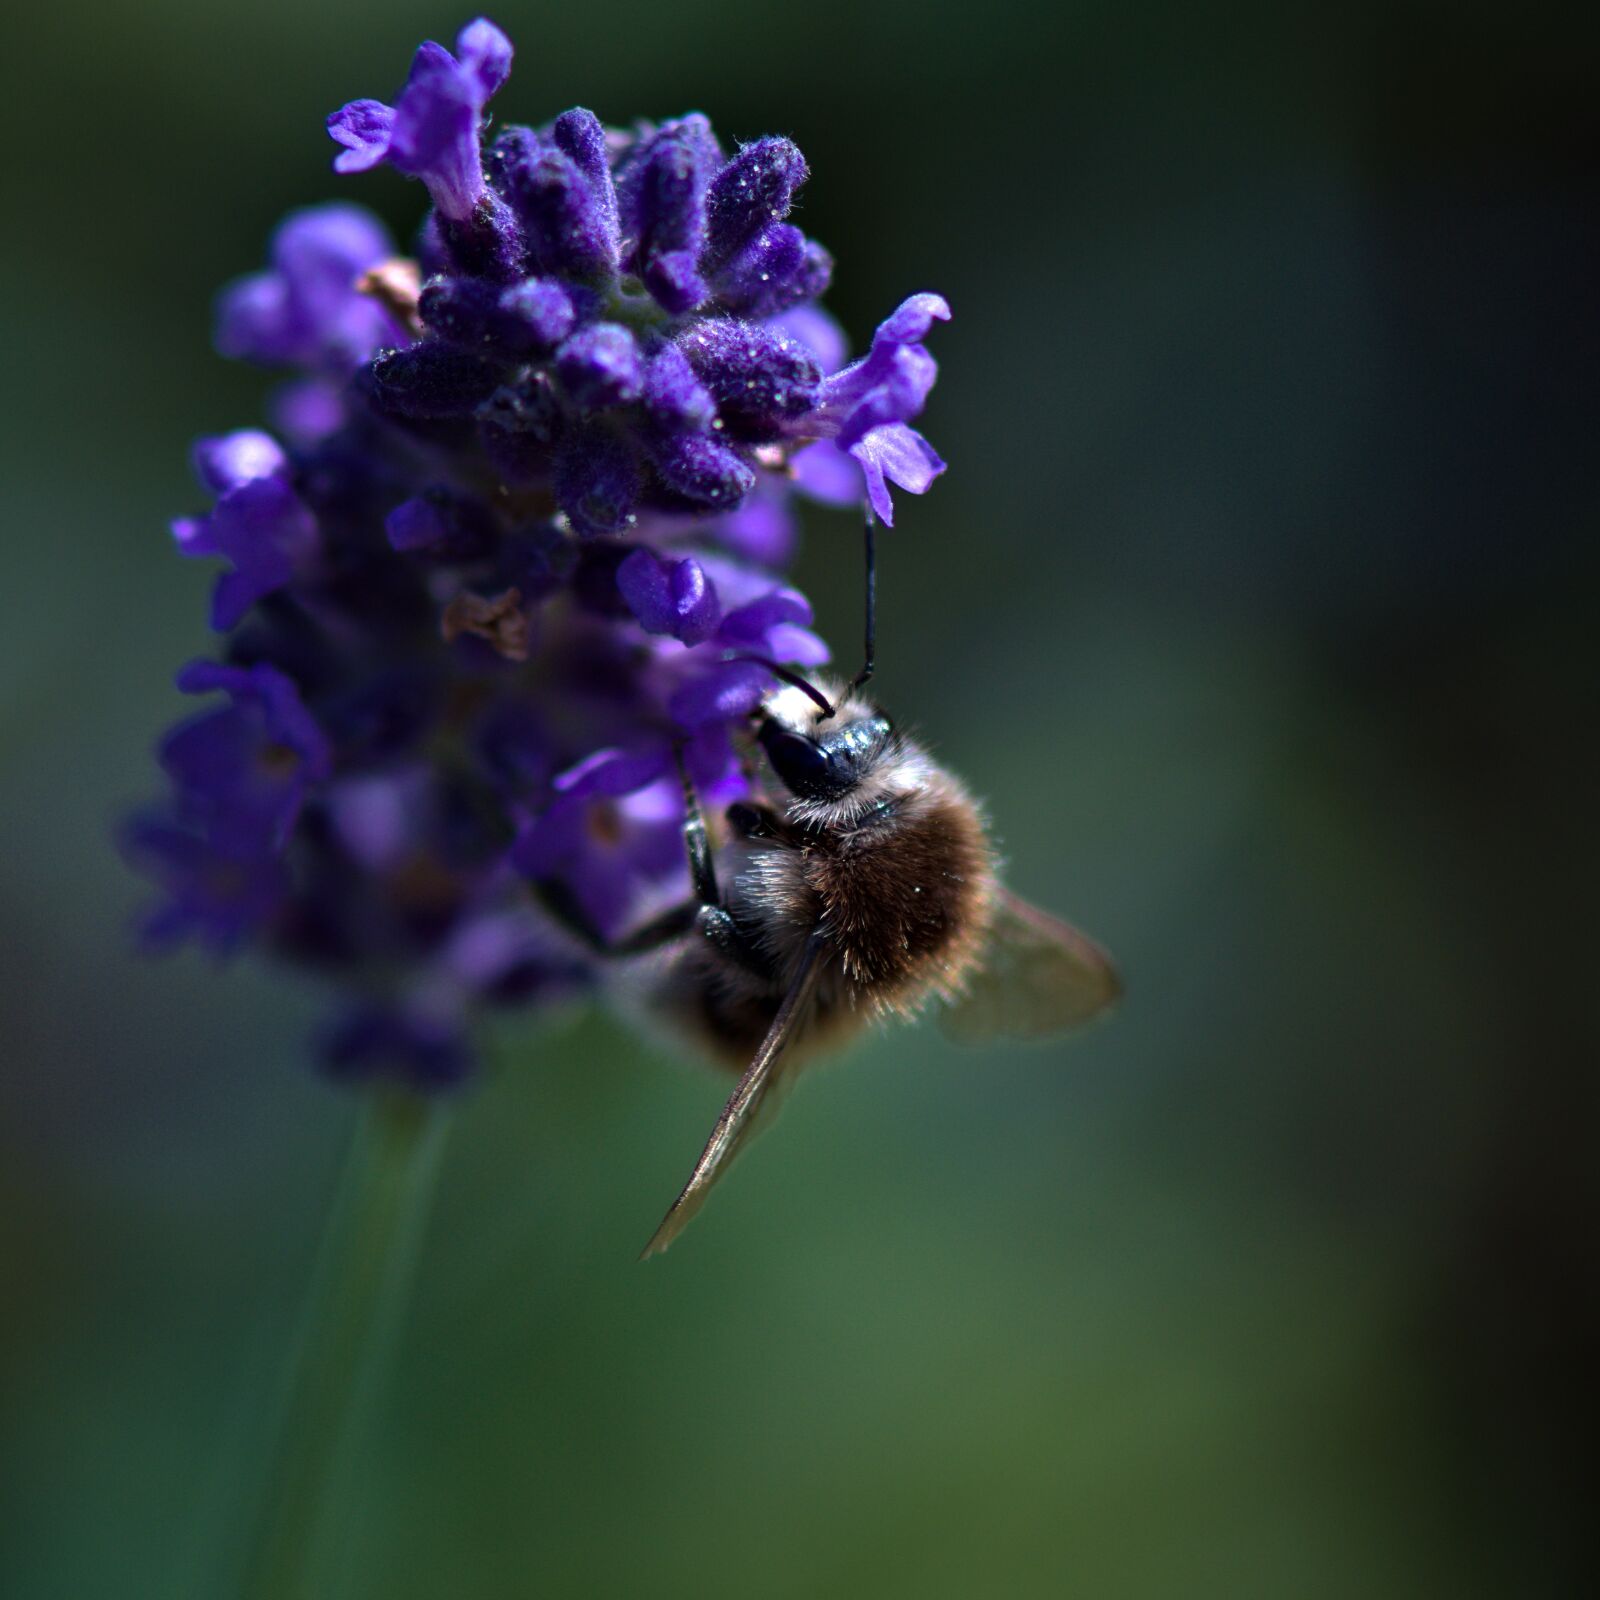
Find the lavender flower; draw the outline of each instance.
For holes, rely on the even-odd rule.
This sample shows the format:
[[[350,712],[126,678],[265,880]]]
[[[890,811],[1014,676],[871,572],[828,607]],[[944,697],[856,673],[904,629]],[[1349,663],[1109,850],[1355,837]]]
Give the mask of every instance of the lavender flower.
[[[382,345],[395,342],[401,332],[380,303],[355,287],[362,275],[394,253],[382,223],[358,206],[337,203],[303,209],[288,216],[272,238],[270,268],[231,283],[218,300],[216,342],[223,355],[279,365],[325,370],[343,378]]]
[[[852,498],[853,479],[837,454],[845,452],[860,466],[872,510],[888,526],[894,523],[888,480],[914,494],[923,494],[947,465],[908,421],[919,415],[937,377],[937,364],[921,342],[937,320],[949,320],[950,310],[942,296],[925,292],[908,298],[876,331],[869,355],[834,373],[824,382],[815,407],[797,427],[822,441],[801,452],[794,462],[799,483],[821,499],[838,502]],[[799,336],[819,337],[815,323],[802,324]]]
[[[188,556],[222,556],[232,567],[219,577],[213,596],[211,626],[221,633],[232,629],[257,601],[285,586],[310,557],[317,539],[317,522],[292,485],[289,457],[271,436],[253,429],[200,441],[193,454],[197,477],[218,496],[212,511],[203,517],[175,519],[171,529],[181,554]]]
[[[374,100],[354,100],[328,119],[329,135],[346,148],[335,164],[339,172],[360,172],[387,160],[405,173],[423,180],[440,215],[453,221],[466,221],[486,198],[479,143],[479,125],[486,104],[509,75],[513,48],[504,34],[484,18],[464,27],[457,41],[459,59],[431,40],[420,45],[407,83],[393,107]]]
[[[270,267],[227,288],[218,304],[218,349],[295,375],[274,400],[277,435],[250,428],[201,440],[193,464],[210,508],[172,524],[180,554],[222,562],[210,613],[223,659],[186,666],[178,687],[208,702],[161,741],[170,798],[129,821],[121,844],[161,893],[141,927],[153,947],[191,940],[224,955],[250,943],[329,978],[339,999],[319,1048],[335,1075],[443,1088],[471,1074],[471,1028],[490,1007],[534,1004],[587,987],[606,948],[687,899],[680,761],[710,814],[748,792],[749,716],[773,684],[772,662],[810,668],[829,659],[804,596],[780,580],[795,543],[792,490],[893,515],[889,484],[922,494],[944,464],[913,428],[937,373],[923,339],[950,311],[938,295],[914,295],[881,325],[866,356],[847,364],[843,334],[817,303],[833,259],[786,218],[809,169],[789,139],[764,138],[727,153],[699,114],[619,132],[582,108],[484,140],[484,108],[510,74],[511,44],[482,18],[461,31],[454,52],[424,43],[395,102],[353,101],[328,119],[344,174],[386,163],[424,183],[432,202],[415,264],[395,260],[381,224],[347,203],[295,211],[273,237]]]
[[[325,735],[305,709],[294,682],[270,664],[239,667],[197,660],[178,673],[177,686],[185,693],[225,692],[232,704],[203,713],[173,728],[161,743],[160,759],[177,790],[180,814],[201,826],[209,840],[243,854],[279,851],[299,814],[309,786],[330,776],[332,755]]]

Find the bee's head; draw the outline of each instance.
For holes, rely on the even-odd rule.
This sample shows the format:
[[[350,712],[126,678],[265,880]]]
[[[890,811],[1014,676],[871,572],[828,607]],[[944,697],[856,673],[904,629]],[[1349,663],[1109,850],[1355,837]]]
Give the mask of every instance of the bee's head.
[[[804,695],[791,688],[780,692],[767,703],[757,736],[778,778],[798,800],[837,801],[848,795],[874,768],[889,745],[893,731],[890,721],[872,705],[848,695],[829,716],[821,716]]]

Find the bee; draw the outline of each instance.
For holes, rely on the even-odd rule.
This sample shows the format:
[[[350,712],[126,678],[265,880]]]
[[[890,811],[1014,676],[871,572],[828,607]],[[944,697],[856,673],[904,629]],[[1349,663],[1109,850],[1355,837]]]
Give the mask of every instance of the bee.
[[[932,1001],[942,1002],[941,1024],[955,1038],[971,1043],[998,1036],[1039,1037],[1087,1022],[1113,1005],[1121,984],[1107,953],[1077,930],[1004,889],[982,815],[966,788],[858,692],[820,683],[809,690],[787,685],[764,703],[757,738],[772,773],[763,796],[727,809],[728,842],[695,873],[702,898],[694,932],[666,954],[648,1004],[716,1058],[744,1069],[687,1181],[646,1248],[646,1257],[666,1249],[690,1222],[738,1153],[772,1115],[805,1059],[840,1045],[874,1019],[911,1017]]]
[[[759,707],[755,738],[766,765],[753,798],[726,809],[726,839],[714,849],[685,771],[686,839],[695,903],[661,920],[662,947],[637,965],[644,1010],[713,1058],[742,1072],[686,1182],[641,1256],[666,1250],[695,1216],[731,1163],[772,1116],[806,1060],[838,1046],[876,1019],[909,1018],[938,1001],[945,1033],[963,1042],[1052,1035],[1096,1019],[1119,999],[1122,983],[1110,958],[1091,938],[1005,889],[982,812],[965,787],[860,692],[874,671],[875,557],[870,516],[867,525],[867,662],[851,684],[811,683],[773,662],[764,663],[785,683]],[[648,931],[627,953],[648,948],[655,937]]]

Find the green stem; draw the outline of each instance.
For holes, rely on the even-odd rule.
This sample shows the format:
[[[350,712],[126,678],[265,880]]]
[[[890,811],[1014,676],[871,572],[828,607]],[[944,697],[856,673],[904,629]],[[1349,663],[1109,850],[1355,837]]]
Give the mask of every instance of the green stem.
[[[357,1472],[382,1396],[411,1286],[445,1130],[443,1116],[418,1099],[393,1096],[373,1099],[364,1112],[334,1204],[281,1398],[281,1417],[240,1592],[245,1600],[332,1600],[347,1587],[363,1474]]]

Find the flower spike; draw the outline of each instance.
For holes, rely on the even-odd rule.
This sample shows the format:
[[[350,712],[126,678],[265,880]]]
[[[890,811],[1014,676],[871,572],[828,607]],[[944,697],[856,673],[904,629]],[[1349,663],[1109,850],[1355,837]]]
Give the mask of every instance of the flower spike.
[[[782,580],[796,542],[795,495],[868,505],[888,524],[892,487],[923,494],[945,464],[914,428],[938,373],[924,340],[950,310],[938,294],[914,294],[881,323],[865,356],[847,361],[843,332],[820,306],[834,260],[792,216],[809,167],[793,140],[767,136],[728,151],[701,113],[619,129],[576,107],[539,126],[487,125],[486,109],[509,77],[513,47],[497,25],[480,17],[445,46],[424,42],[393,102],[354,99],[327,119],[341,175],[388,165],[424,184],[430,202],[413,260],[400,257],[377,218],[344,201],[291,212],[272,239],[267,267],[226,287],[216,309],[218,350],[289,374],[270,404],[276,426],[220,432],[197,443],[192,464],[208,507],[171,527],[180,555],[220,563],[210,614],[218,658],[189,664],[177,686],[199,704],[157,748],[169,793],[126,825],[120,844],[158,894],[140,932],[152,948],[190,941],[223,955],[252,945],[325,978],[336,1002],[317,1051],[334,1077],[442,1092],[472,1076],[472,1031],[491,1008],[536,1005],[594,982],[597,951],[669,914],[689,893],[680,760],[707,817],[748,796],[748,718],[781,682],[801,684],[830,657],[805,596]]]

